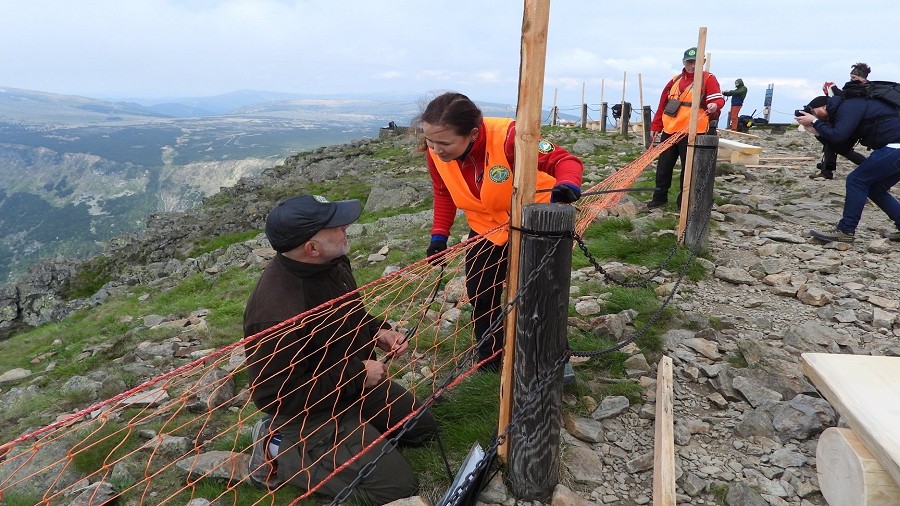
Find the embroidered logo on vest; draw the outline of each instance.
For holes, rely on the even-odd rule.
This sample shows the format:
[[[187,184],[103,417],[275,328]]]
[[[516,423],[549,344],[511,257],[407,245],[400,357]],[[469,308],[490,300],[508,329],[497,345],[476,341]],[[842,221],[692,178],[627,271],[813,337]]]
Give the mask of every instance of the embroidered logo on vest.
[[[547,140],[541,139],[538,143],[538,149],[540,153],[545,154],[552,152],[556,148],[553,144]]]
[[[489,178],[492,182],[497,183],[502,183],[506,181],[510,178],[510,170],[506,167],[500,165],[489,168]]]

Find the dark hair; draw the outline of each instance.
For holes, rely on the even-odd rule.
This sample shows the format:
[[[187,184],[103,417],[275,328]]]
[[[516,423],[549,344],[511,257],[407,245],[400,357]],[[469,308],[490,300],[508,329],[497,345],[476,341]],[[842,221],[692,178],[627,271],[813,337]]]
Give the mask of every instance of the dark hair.
[[[430,101],[415,123],[420,127],[422,123],[449,126],[459,135],[468,135],[473,128],[480,127],[483,118],[482,113],[475,103],[463,94],[454,92],[446,92]]]
[[[867,78],[872,69],[865,63],[859,62],[855,64],[851,67],[850,74],[858,76],[863,78],[863,79]]]

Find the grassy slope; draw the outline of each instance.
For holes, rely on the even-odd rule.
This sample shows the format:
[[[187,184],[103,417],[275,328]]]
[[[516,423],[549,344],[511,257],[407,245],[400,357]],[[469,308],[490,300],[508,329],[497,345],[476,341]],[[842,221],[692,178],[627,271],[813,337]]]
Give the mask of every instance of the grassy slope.
[[[141,329],[141,315],[152,314],[185,316],[200,308],[208,309],[209,332],[202,347],[223,346],[239,336],[244,302],[258,275],[258,270],[234,267],[214,275],[199,275],[183,280],[170,290],[160,292],[148,286],[136,286],[123,296],[114,297],[97,307],[54,324],[44,326],[0,342],[0,371],[23,366],[37,373],[28,382],[41,386],[41,397],[25,406],[0,412],[0,440],[7,441],[26,430],[53,422],[58,413],[86,406],[90,400],[77,395],[62,393],[58,387],[70,377],[103,368],[120,375],[109,362],[142,341],[167,337]],[[479,379],[468,381],[450,395],[450,400],[435,407],[452,465],[456,467],[475,439],[487,443],[496,427],[497,377],[479,375]],[[656,268],[675,244],[671,234],[651,234],[656,230],[673,228],[674,220],[656,220],[642,225],[638,233],[629,219],[613,219],[594,225],[584,237],[591,251],[602,262],[613,260]],[[607,384],[591,381],[595,376],[623,377],[625,354],[614,353],[579,364],[577,371],[580,381],[566,389],[574,400],[589,395],[598,400],[611,393],[636,398],[642,389],[629,381]],[[650,288],[631,289],[593,282],[573,282],[581,294],[607,295],[605,312],[612,313],[631,308],[640,312],[635,325],[640,326],[658,309],[658,299]],[[640,150],[635,141],[610,135],[602,136],[602,146],[583,158],[587,167],[585,187],[635,157]],[[439,451],[433,447],[404,452],[422,478],[424,494],[438,497],[449,483]],[[366,198],[369,186],[362,179],[342,184],[306,185],[305,190],[325,194],[332,198]],[[417,153],[387,145],[375,153],[389,162],[390,171],[401,173],[422,161]],[[392,250],[387,264],[404,265],[420,260],[429,240],[417,231],[407,239],[414,246],[403,251]],[[256,236],[258,229],[222,238],[199,238],[192,256]],[[570,332],[571,347],[576,350],[596,350],[615,344],[580,329]],[[672,314],[668,310],[643,336],[638,344],[651,354],[659,349],[658,339]],[[564,146],[571,146],[580,136],[600,137],[598,133],[550,128],[544,134]],[[357,241],[350,256],[358,263],[380,246],[378,237]],[[76,359],[87,346],[112,342],[113,348],[92,357]],[[356,269],[361,284],[379,276],[384,266]],[[35,367],[30,360],[49,353],[57,368],[41,372],[47,361]],[[575,269],[590,265],[576,248],[573,265]],[[579,400],[566,408],[585,416],[586,406]],[[668,269],[677,270],[687,257],[682,251]],[[145,378],[122,376],[125,387],[131,387]],[[646,172],[640,185],[651,186],[652,168]],[[399,229],[391,235],[395,239],[410,233]],[[693,270],[691,276],[703,276],[702,271]],[[112,396],[117,391],[104,391],[101,395]],[[381,216],[363,216],[365,222]],[[213,197],[207,205],[216,205]]]

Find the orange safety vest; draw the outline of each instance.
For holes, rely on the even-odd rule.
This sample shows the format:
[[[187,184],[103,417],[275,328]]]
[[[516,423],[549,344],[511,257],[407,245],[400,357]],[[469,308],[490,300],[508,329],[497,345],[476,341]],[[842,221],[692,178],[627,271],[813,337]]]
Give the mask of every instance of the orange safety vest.
[[[675,116],[670,116],[666,114],[662,114],[663,131],[670,134],[680,132],[678,131],[687,130],[690,120],[690,110],[693,98],[692,94],[693,84],[687,86],[683,91],[679,91],[678,83],[681,77],[680,73],[679,75],[673,77],[673,82],[668,94],[669,99],[680,100],[680,105]],[[698,115],[697,132],[706,132],[709,127],[709,118],[705,111],[701,111]],[[707,71],[702,73],[703,84],[701,86],[701,97],[704,91],[703,86],[708,75]]]
[[[479,198],[474,195],[465,180],[457,161],[443,162],[429,149],[429,153],[456,206],[464,212],[470,227],[480,235],[508,222],[513,188],[512,170],[504,149],[509,126],[513,120],[505,118],[483,118],[486,140],[483,179]],[[544,172],[537,171],[536,189],[550,189],[556,184],[556,178]],[[502,228],[485,235],[487,239],[498,245],[504,245],[508,240],[508,229]],[[534,202],[539,203],[550,202],[551,192],[535,193]]]

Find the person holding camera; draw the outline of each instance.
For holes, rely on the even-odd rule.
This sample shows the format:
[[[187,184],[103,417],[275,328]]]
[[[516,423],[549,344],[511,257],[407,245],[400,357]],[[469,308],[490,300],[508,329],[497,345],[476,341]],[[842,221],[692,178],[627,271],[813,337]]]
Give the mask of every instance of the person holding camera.
[[[651,144],[659,137],[660,142],[679,132],[687,129],[690,121],[690,111],[692,103],[694,74],[697,56],[697,48],[693,47],[685,50],[682,61],[683,67],[681,73],[673,77],[662,90],[658,107],[651,123]],[[668,191],[672,184],[673,171],[676,163],[680,159],[682,167],[679,186],[683,186],[685,161],[688,141],[686,136],[676,144],[661,153],[657,161],[656,176],[656,188],[651,199],[647,204],[648,209],[660,207],[668,203]],[[718,80],[714,75],[708,72],[702,72],[703,80],[701,87],[700,112],[696,129],[698,133],[715,134],[715,121],[725,102]],[[681,192],[677,198],[677,206],[681,206]]]
[[[827,146],[852,146],[856,141],[873,150],[870,156],[848,175],[846,181],[846,192],[842,217],[833,229],[825,231],[811,230],[809,235],[820,240],[852,243],[867,199],[876,204],[894,223],[896,228],[900,231],[900,203],[891,195],[890,190],[900,179],[900,117],[896,108],[881,100],[862,97],[845,98],[840,96],[831,97],[821,96],[813,99],[808,105],[810,112],[798,111],[797,122],[808,131],[815,133]],[[881,235],[892,240],[900,240],[900,232],[886,231]]]
[[[487,240],[475,243],[466,252],[466,289],[472,308],[472,318],[479,362],[483,362],[481,370],[499,370],[500,357],[493,355],[503,347],[503,327],[491,324],[502,315],[501,300],[503,284],[506,278],[508,229],[500,226],[509,222],[515,159],[515,121],[509,118],[485,118],[475,103],[463,94],[448,91],[430,101],[416,122],[422,129],[427,163],[432,181],[434,202],[431,241],[426,254],[432,257],[446,250],[448,238],[458,209],[463,211],[471,230],[469,235],[484,234]],[[564,149],[542,138],[538,144],[535,202],[573,203],[580,198],[583,168],[581,160]]]
[[[818,140],[823,143],[823,154],[821,160],[816,166],[818,172],[810,175],[810,179],[822,178],[827,179],[833,179],[833,175],[836,168],[838,153],[858,166],[865,160],[866,156],[854,150],[854,144],[842,146],[832,146],[823,142],[821,138],[817,136]],[[858,62],[851,67],[849,81],[844,84],[843,88],[839,88],[831,82],[823,83],[823,94],[829,96],[843,96],[844,90],[849,86],[856,84],[864,84],[868,82],[867,78],[872,69],[866,63]]]
[[[723,91],[723,96],[731,96],[731,106],[729,114],[729,130],[738,131],[738,123],[739,113],[748,91],[742,79],[736,79],[734,84],[735,88],[732,90]]]

